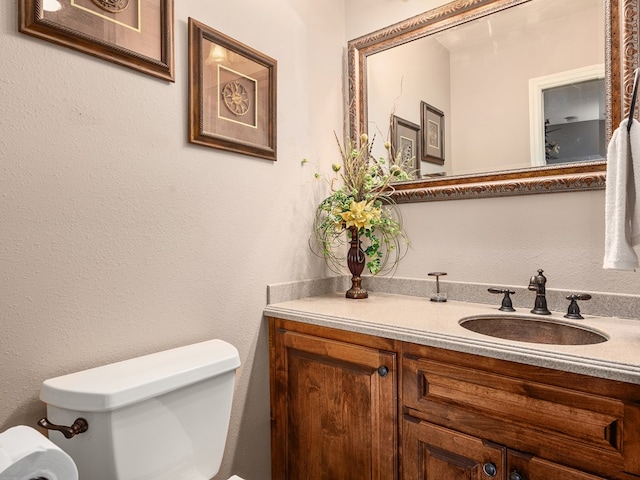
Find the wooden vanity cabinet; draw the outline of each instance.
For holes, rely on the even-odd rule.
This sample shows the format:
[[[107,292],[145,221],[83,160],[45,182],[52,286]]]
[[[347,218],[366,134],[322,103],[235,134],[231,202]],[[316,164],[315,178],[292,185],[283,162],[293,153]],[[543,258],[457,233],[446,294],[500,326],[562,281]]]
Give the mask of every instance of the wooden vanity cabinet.
[[[403,479],[408,480],[640,480],[640,386],[582,375],[290,321],[270,318],[272,466],[273,480]]]
[[[272,473],[273,480],[333,480],[364,479],[387,480],[396,479],[398,470],[397,415],[397,346],[395,341],[278,319],[270,318]]]

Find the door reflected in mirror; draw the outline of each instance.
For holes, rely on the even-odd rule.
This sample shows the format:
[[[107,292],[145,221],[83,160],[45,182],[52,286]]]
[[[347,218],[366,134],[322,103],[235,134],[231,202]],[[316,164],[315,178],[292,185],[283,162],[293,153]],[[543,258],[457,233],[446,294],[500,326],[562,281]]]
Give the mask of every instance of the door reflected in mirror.
[[[550,88],[543,91],[545,141],[544,146],[544,159],[546,165],[605,159],[606,149],[606,131],[604,109],[604,79],[596,79],[563,86]]]
[[[531,164],[535,166],[554,165],[605,159],[606,143],[605,65],[593,65],[585,67],[530,79],[529,84],[529,93]]]

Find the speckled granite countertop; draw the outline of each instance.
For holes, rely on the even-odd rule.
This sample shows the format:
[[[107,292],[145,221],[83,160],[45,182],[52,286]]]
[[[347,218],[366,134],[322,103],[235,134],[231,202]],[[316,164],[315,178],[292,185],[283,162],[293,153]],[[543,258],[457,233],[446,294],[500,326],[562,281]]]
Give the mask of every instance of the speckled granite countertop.
[[[369,298],[361,300],[346,299],[343,293],[325,294],[271,304],[264,309],[264,315],[432,346],[604,378],[640,384],[640,321],[614,317],[601,317],[586,315],[584,320],[569,320],[563,317],[564,313],[553,312],[551,316],[538,316],[530,314],[530,309],[517,308],[515,314],[558,321],[597,331],[610,338],[606,342],[592,345],[546,345],[520,342],[495,338],[469,331],[458,324],[463,317],[479,315],[514,315],[500,312],[495,305],[450,301],[443,303],[430,302],[427,298],[375,292],[369,292]]]

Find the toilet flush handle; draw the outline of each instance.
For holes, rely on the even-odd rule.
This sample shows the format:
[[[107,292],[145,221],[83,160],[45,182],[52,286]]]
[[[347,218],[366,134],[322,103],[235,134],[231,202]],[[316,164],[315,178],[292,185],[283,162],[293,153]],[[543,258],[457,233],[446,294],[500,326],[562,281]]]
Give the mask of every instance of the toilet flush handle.
[[[43,418],[38,420],[37,424],[42,427],[48,430],[53,430],[61,432],[67,439],[73,438],[74,436],[87,431],[88,429],[88,423],[85,419],[81,418],[76,419],[74,423],[70,426],[62,426],[53,424],[49,422],[47,418]]]

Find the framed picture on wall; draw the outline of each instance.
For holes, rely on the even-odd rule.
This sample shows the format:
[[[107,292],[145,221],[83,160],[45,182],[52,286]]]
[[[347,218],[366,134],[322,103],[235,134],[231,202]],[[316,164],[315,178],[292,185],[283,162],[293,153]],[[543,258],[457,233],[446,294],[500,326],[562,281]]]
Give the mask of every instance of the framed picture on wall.
[[[193,143],[276,161],[276,77],[277,61],[189,17],[189,140]]]
[[[53,42],[108,61],[128,67],[165,80],[174,81],[174,9],[173,0],[19,0],[19,28],[20,32]]]
[[[392,118],[392,154],[394,158],[400,153],[404,165],[410,164],[412,178],[420,178],[420,126],[403,118],[393,115]]]
[[[440,110],[422,101],[421,104],[421,142],[422,156],[421,160],[426,162],[443,165],[445,160],[444,129],[444,113]]]

